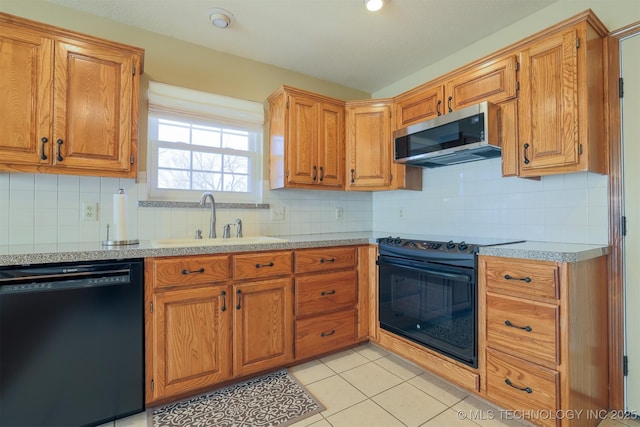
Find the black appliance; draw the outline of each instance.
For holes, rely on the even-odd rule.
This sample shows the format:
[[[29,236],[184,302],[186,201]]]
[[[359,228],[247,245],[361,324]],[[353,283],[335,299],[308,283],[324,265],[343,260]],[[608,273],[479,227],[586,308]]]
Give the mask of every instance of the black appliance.
[[[479,104],[438,116],[430,120],[412,125],[394,132],[394,158],[396,162],[414,166],[432,168],[492,158],[501,157],[501,151],[498,139],[499,109],[497,105],[485,101]]]
[[[144,411],[144,334],[143,311],[143,260],[128,260],[66,263],[0,267],[0,426],[75,426],[96,425]]]
[[[514,242],[480,239],[476,239],[476,243],[432,238],[422,240],[387,237],[377,239],[379,250],[378,264],[379,284],[379,319],[381,328],[406,338],[470,366],[477,367],[477,254],[480,246],[510,243]]]

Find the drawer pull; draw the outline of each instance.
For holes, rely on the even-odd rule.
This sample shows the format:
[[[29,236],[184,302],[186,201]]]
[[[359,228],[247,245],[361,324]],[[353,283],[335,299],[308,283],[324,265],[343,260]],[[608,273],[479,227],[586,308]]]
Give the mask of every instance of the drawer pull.
[[[321,292],[321,296],[323,296],[332,295],[336,293],[336,292],[335,288],[334,290],[328,291],[323,291]]]
[[[256,269],[257,268],[268,267],[273,267],[275,263],[271,262],[267,264],[258,264],[260,263],[255,264]]]
[[[513,384],[509,378],[507,378],[506,380],[505,378],[505,383],[511,387],[521,391],[524,391],[530,394],[532,393],[532,389],[530,387],[526,387],[522,388],[517,386]]]
[[[510,276],[509,274],[505,274],[504,277],[507,280],[518,280],[523,281],[527,283],[529,283],[533,280],[529,277],[519,278]]]
[[[321,258],[320,261],[320,263],[327,263],[327,262],[331,263],[335,262],[335,258],[328,258],[330,259]]]
[[[334,330],[332,330],[328,332],[323,332],[319,335],[322,337],[325,337],[330,336],[336,333],[336,331]]]
[[[524,330],[527,332],[531,332],[532,330],[533,329],[529,326],[528,325],[523,327],[512,324],[513,323],[508,320],[505,320],[504,324],[509,327],[511,327]]]
[[[223,299],[223,304],[221,308],[221,311],[226,311],[226,291],[221,291],[222,301]]]
[[[237,298],[237,303],[236,308],[237,310],[241,309],[241,290],[237,290],[236,292]]]
[[[199,273],[201,273],[200,274],[205,272],[205,269],[201,267],[200,269],[196,270],[189,270],[183,269],[181,273],[184,275]]]

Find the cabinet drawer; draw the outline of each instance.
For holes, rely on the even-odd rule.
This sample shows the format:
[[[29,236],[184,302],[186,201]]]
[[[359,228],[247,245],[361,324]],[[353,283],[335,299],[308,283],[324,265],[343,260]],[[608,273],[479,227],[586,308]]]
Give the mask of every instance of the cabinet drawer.
[[[334,273],[320,274],[296,278],[296,316],[302,316],[316,314],[328,311],[334,311],[340,309],[349,308],[355,305],[357,298],[356,271],[344,271]]]
[[[233,277],[235,280],[242,279],[250,279],[270,277],[292,273],[292,251],[281,251],[279,252],[271,252],[237,255],[233,256]]]
[[[356,321],[357,311],[354,309],[313,317],[296,321],[296,338],[295,351],[297,360],[317,355],[355,343],[356,335]]]
[[[301,250],[295,252],[295,273],[301,273],[353,267],[356,263],[356,252],[355,248],[325,248],[321,249]]]
[[[147,268],[146,275],[146,280],[151,280],[154,288],[162,288],[193,285],[224,281],[229,279],[230,275],[229,268],[229,256],[196,256],[169,258],[155,258],[147,259],[146,264]]]
[[[486,383],[488,399],[507,409],[522,411],[525,415],[530,414],[555,412],[558,408],[559,396],[559,373],[493,350],[487,349],[487,378]],[[547,426],[556,426],[556,420],[546,419],[534,419],[530,421]]]
[[[500,296],[492,294],[486,294],[487,330],[487,346],[501,349],[516,355],[522,354],[554,365],[559,364],[560,353],[558,349],[559,343],[558,333],[559,329],[559,310],[557,306],[514,298]]]
[[[485,274],[487,290],[491,292],[502,292],[514,293],[519,296],[531,296],[557,299],[559,296],[559,267],[555,262],[545,261],[540,261],[530,262],[522,260],[493,259],[487,256]]]

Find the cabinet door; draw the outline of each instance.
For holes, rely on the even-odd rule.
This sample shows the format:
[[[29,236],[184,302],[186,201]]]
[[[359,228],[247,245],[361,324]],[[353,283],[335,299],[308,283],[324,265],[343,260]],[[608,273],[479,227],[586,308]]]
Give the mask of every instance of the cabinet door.
[[[53,41],[40,33],[9,24],[3,23],[0,27],[0,100],[0,154],[0,169],[4,169],[6,164],[17,165],[51,165],[51,136],[52,116],[51,112],[53,68]]]
[[[396,112],[396,128],[398,129],[442,115],[444,112],[443,98],[444,99],[444,85],[436,85],[438,86],[422,89],[418,92],[407,97],[403,97],[397,100],[395,108]]]
[[[56,42],[55,64],[54,135],[52,143],[54,147],[53,163],[57,168],[82,169],[96,171],[109,171],[125,173],[131,169],[132,119],[133,90],[134,82],[134,61],[133,57],[117,49],[90,45],[84,43]]]
[[[322,103],[320,109],[319,126],[318,130],[320,137],[318,143],[318,162],[317,183],[325,186],[344,187],[344,172],[345,168],[344,147],[344,108],[340,106],[327,103]]]
[[[289,99],[289,122],[287,140],[287,182],[293,184],[315,184],[318,172],[317,157],[317,119],[318,103],[313,100],[302,97],[291,95]]]
[[[521,53],[521,86],[519,103],[520,143],[520,175],[525,176],[536,176],[536,169],[578,164],[579,158],[579,146],[577,122],[578,109],[577,88],[577,71],[578,55],[576,30],[571,30],[560,34],[551,36],[533,45]]]
[[[509,57],[475,68],[449,81],[447,85],[447,112],[464,108],[485,101],[496,103],[502,102],[516,97],[517,93],[517,79],[516,75],[517,61],[515,56],[509,56]]]
[[[230,323],[231,300],[227,286],[154,293],[153,298],[152,328],[153,332],[154,352],[152,376],[154,381],[153,396],[150,400],[155,400],[210,386],[231,377],[231,343]]]
[[[234,338],[233,342],[234,362],[234,376],[240,376],[245,375],[284,365],[293,360],[293,286],[290,278],[267,280],[234,286]]]
[[[362,188],[370,190],[390,188],[392,155],[391,118],[391,105],[382,106],[360,106],[349,108],[348,117],[347,151],[350,161],[350,167],[348,173],[348,186],[352,189]]]

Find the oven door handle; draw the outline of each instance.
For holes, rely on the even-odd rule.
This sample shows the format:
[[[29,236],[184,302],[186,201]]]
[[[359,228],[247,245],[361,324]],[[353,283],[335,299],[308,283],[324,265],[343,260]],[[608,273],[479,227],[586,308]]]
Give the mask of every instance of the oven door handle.
[[[428,268],[421,266],[407,265],[400,263],[393,263],[379,260],[376,262],[379,266],[384,264],[389,266],[403,268],[422,273],[427,273],[434,276],[446,279],[455,280],[473,281],[471,275],[448,273]]]

